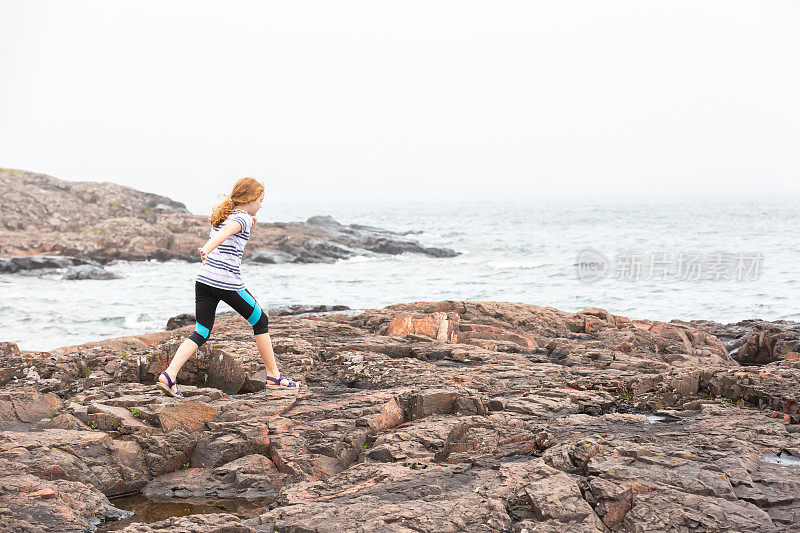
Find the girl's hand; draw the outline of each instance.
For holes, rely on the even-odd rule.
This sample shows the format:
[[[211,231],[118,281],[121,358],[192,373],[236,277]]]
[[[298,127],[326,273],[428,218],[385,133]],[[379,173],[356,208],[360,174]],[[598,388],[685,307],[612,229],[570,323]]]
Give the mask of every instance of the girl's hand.
[[[257,221],[257,219],[255,215],[253,215],[252,218],[253,224],[253,228],[256,225]]]
[[[215,249],[230,236],[242,230],[242,227],[240,223],[236,221],[231,221],[221,228],[214,237],[210,239],[205,245],[197,250],[201,256],[201,260],[204,266],[207,255],[211,253]]]

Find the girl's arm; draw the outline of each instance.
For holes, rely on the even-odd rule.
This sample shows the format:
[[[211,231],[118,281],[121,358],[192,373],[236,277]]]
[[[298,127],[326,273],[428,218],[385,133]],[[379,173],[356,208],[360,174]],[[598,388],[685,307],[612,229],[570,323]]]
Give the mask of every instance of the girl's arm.
[[[206,256],[229,237],[234,234],[242,230],[241,223],[232,220],[227,223],[213,238],[209,239],[205,245],[197,250],[201,256],[201,260],[204,265]]]

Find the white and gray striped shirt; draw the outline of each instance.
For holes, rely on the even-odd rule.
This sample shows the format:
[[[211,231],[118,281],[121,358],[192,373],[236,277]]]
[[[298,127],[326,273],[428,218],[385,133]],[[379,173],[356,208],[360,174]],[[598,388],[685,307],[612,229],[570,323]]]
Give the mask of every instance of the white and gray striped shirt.
[[[238,222],[242,229],[230,236],[211,252],[206,257],[205,263],[197,274],[196,281],[218,288],[228,290],[244,290],[245,286],[241,277],[240,267],[244,249],[250,237],[250,229],[253,223],[251,215],[242,209],[234,209],[222,224],[217,227],[212,227],[208,238],[213,238],[220,230],[232,221]]]

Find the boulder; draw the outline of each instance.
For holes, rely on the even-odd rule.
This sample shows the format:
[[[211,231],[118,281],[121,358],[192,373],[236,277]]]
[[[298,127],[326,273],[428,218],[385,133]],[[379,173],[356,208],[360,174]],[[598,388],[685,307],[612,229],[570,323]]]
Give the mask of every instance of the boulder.
[[[181,314],[171,317],[168,321],[165,328],[167,330],[172,330],[183,327],[195,324],[196,318],[194,314],[185,313],[181,313]]]
[[[18,355],[20,353],[17,344],[10,342],[0,342],[0,356],[14,355]]]

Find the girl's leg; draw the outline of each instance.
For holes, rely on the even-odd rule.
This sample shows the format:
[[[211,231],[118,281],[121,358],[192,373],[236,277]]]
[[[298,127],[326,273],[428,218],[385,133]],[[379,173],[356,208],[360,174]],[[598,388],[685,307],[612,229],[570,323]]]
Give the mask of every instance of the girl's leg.
[[[196,311],[196,328],[189,338],[185,339],[179,347],[166,370],[171,379],[175,382],[178,373],[187,360],[196,353],[197,349],[207,340],[213,327],[217,305],[220,300],[214,293],[214,289],[204,284],[196,282],[195,287]],[[168,385],[166,378],[160,374],[159,379],[164,385]],[[173,387],[173,392],[177,392],[177,387]]]
[[[226,296],[223,300],[248,321],[253,326],[254,334],[259,353],[265,365],[267,375],[277,379],[280,374],[275,359],[270,337],[268,331],[268,318],[248,289],[237,291],[226,291]],[[284,386],[289,386],[290,380],[283,378],[279,383]]]
[[[278,378],[280,373],[276,363],[269,333],[264,333],[255,335],[256,343],[261,357],[264,362],[267,374],[268,375],[274,378]],[[281,385],[288,386],[290,381],[284,377],[280,382]]]
[[[166,370],[165,371],[170,377],[174,383],[172,389],[173,392],[177,392],[177,383],[176,378],[178,373],[187,360],[196,352],[199,347],[192,339],[187,337],[179,347]],[[159,375],[159,379],[164,385],[168,385],[169,383],[163,375]]]

